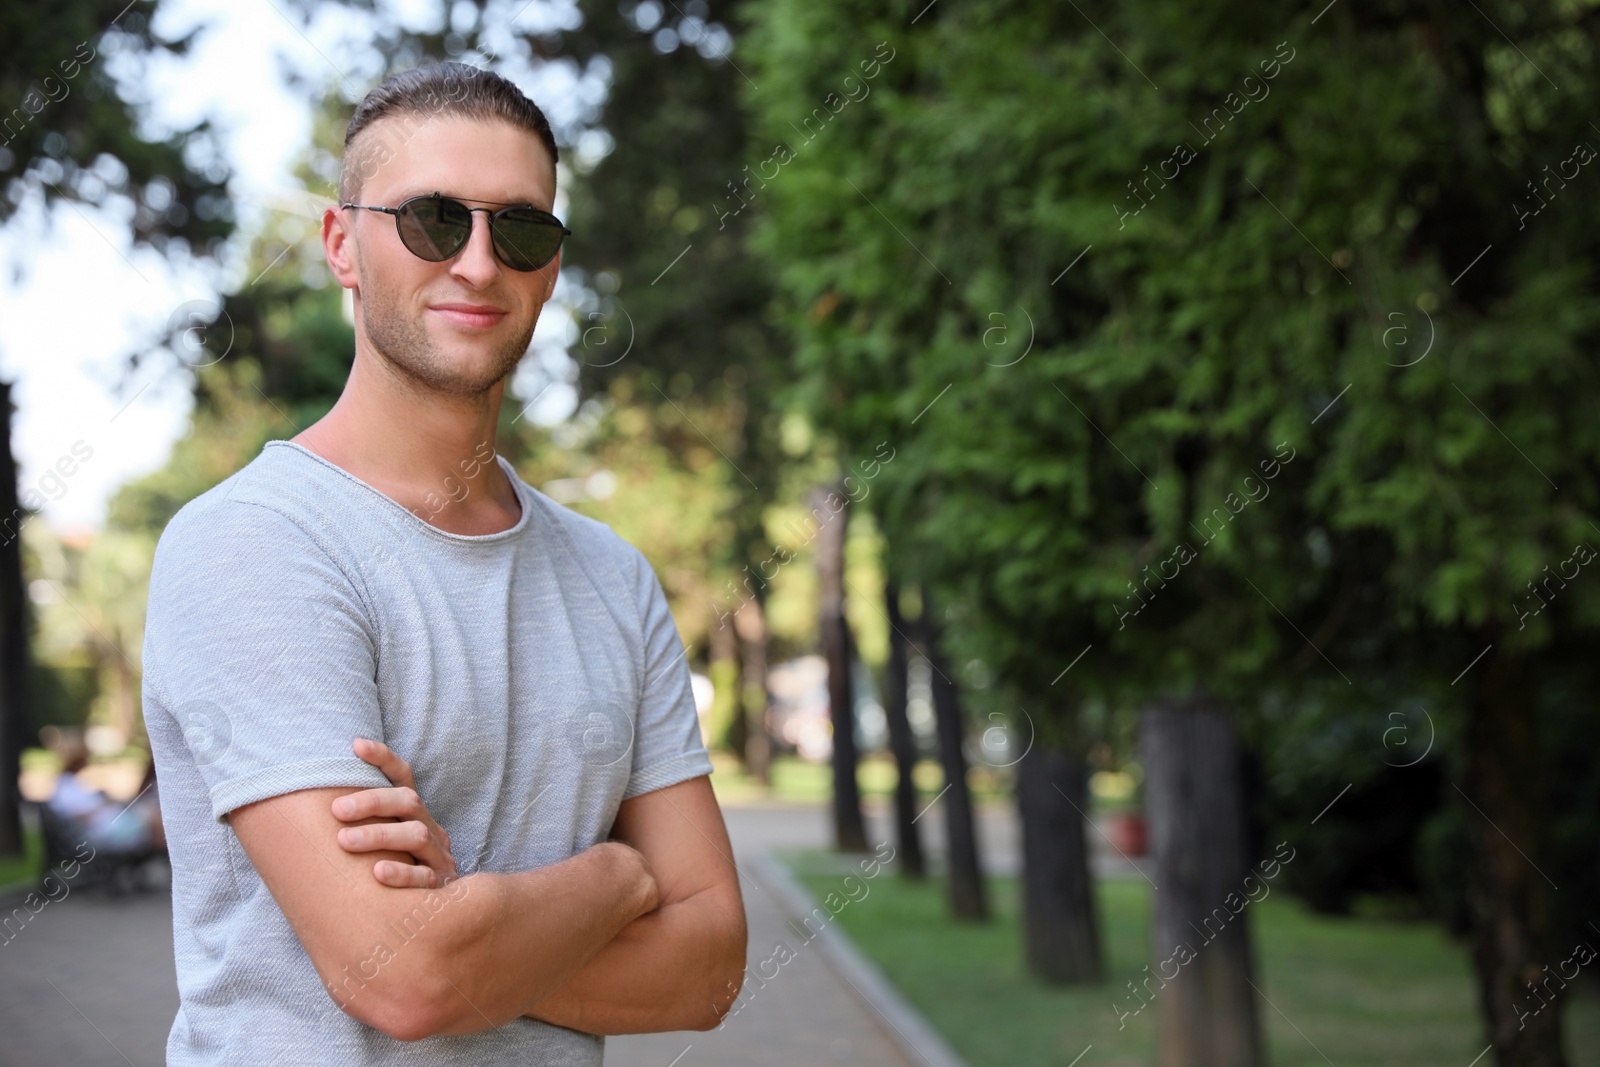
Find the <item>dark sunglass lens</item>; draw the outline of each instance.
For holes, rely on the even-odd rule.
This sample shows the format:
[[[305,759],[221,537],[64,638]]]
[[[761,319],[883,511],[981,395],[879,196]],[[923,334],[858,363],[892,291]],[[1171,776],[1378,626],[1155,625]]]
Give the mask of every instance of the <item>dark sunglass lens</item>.
[[[500,215],[494,220],[493,231],[495,247],[503,262],[514,270],[529,271],[538,269],[552,260],[560,247],[563,235],[561,227],[548,219],[525,211],[511,210]]]
[[[412,253],[428,261],[439,262],[448,259],[461,250],[471,235],[471,213],[463,203],[445,198],[426,197],[411,200],[402,205],[397,216],[401,240]]]

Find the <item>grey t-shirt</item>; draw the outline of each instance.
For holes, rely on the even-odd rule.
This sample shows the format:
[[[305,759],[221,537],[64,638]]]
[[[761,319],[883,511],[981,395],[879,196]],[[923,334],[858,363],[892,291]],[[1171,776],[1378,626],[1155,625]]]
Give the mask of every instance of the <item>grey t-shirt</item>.
[[[557,863],[607,838],[622,800],[712,771],[698,728],[684,651],[658,580],[644,556],[603,524],[562,507],[528,486],[498,457],[522,504],[517,525],[500,533],[465,537],[440,530],[362,481],[297,444],[274,440],[244,469],[186,505],[165,528],[154,557],[143,659],[143,700],[172,862],[175,954],[181,1004],[167,1042],[170,1067],[198,1065],[599,1065],[604,1039],[524,1017],[481,1034],[398,1042],[341,1011],[225,819],[241,805],[311,787],[388,785],[383,775],[351,752],[357,735],[383,740],[412,765],[420,796],[450,836],[459,871],[515,872]]]

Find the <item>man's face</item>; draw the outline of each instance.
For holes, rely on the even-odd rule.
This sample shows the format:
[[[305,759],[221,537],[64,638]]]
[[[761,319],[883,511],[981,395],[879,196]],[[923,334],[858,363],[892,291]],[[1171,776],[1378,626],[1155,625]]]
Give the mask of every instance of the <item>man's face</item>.
[[[517,272],[504,265],[493,251],[486,213],[473,211],[473,235],[462,250],[445,262],[428,262],[403,247],[392,215],[346,208],[331,212],[323,227],[330,265],[342,285],[355,290],[359,332],[382,360],[422,388],[454,395],[477,396],[505,378],[526,351],[540,311],[553,289],[561,257],[534,272]],[[388,146],[355,197],[359,204],[394,207],[411,197],[439,192],[476,208],[528,203],[550,212],[555,194],[553,164],[538,136],[501,120],[480,121],[451,116],[409,116],[403,123],[390,116],[363,130],[358,146],[370,137]]]

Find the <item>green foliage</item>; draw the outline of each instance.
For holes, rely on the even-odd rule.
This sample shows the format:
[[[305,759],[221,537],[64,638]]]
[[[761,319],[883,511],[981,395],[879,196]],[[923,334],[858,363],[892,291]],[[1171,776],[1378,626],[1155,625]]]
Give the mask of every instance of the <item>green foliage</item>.
[[[1587,412],[1595,381],[1590,347],[1600,311],[1590,271],[1595,209],[1576,184],[1520,230],[1512,204],[1533,201],[1523,186],[1588,136],[1580,88],[1592,81],[1593,28],[1566,9],[1511,19],[1529,62],[1515,62],[1484,17],[1415,6],[1285,14],[1279,8],[1142,3],[1101,10],[999,1],[927,9],[923,5],[772,2],[753,9],[750,106],[767,138],[789,138],[794,157],[761,192],[768,212],[755,240],[777,269],[807,412],[854,451],[885,437],[902,450],[877,501],[900,570],[941,587],[961,613],[952,637],[1021,694],[1042,694],[1087,644],[1069,684],[1126,698],[1201,684],[1247,700],[1274,686],[1329,686],[1377,703],[1421,679],[1441,689],[1494,632],[1517,654],[1548,645],[1552,624],[1592,627],[1600,610],[1600,583],[1579,578],[1521,631],[1528,582],[1594,535],[1600,426]],[[854,74],[857,95],[808,142],[794,130]],[[1528,69],[1533,61],[1566,89],[1559,93]],[[893,50],[872,79],[860,63]]]
[[[739,486],[722,504],[729,535],[711,547],[706,562],[718,589],[771,556],[777,543],[766,536],[765,513],[785,491],[784,457],[777,444],[778,391],[788,372],[778,331],[767,313],[773,292],[772,273],[744,242],[752,213],[728,212],[739,204],[729,190],[759,158],[738,93],[746,77],[728,51],[744,48],[734,37],[747,2],[660,4],[660,24],[651,24],[638,3],[582,2],[583,23],[553,42],[587,71],[603,64],[607,78],[606,98],[567,157],[577,174],[569,187],[573,236],[564,267],[593,294],[582,313],[580,342],[571,352],[579,362],[578,389],[587,394],[620,377],[633,378],[639,394],[684,397],[726,411],[721,432],[708,428],[701,442],[718,450],[730,484]],[[655,44],[662,34],[679,43],[664,53]],[[585,150],[584,137],[603,142],[606,151]]]
[[[208,122],[151,141],[141,134],[141,106],[135,101],[142,73],[157,61],[184,54],[193,36],[171,41],[152,32],[156,4],[127,5],[121,0],[64,0],[35,8],[9,4],[0,15],[0,189],[0,225],[34,192],[47,199],[98,205],[113,196],[131,199],[133,239],[169,252],[185,251],[215,257],[233,226],[233,212],[224,187],[229,172]]]
[[[93,665],[78,663],[44,663],[36,656],[29,677],[30,693],[33,699],[32,712],[24,728],[24,735],[31,744],[39,735],[39,731],[46,725],[86,727],[89,709],[97,690],[98,679]]]
[[[174,257],[218,257],[233,226],[233,208],[227,196],[228,167],[209,123],[153,135],[148,129],[142,78],[155,65],[184,55],[193,36],[172,41],[152,31],[157,4],[130,5],[118,0],[65,0],[36,8],[9,5],[0,11],[0,228],[26,204],[81,204],[126,211],[132,240]],[[146,498],[143,510],[86,546],[61,544],[37,523],[30,524],[27,545],[36,590],[46,597],[34,611],[32,666],[35,697],[31,720],[17,731],[29,739],[45,723],[81,724],[91,719],[132,728],[137,697],[134,667],[142,641],[144,590],[156,531],[175,505]],[[11,266],[19,273],[27,265],[19,256]]]
[[[260,390],[260,367],[252,361],[226,360],[196,372],[197,391],[206,401],[197,404],[186,433],[176,444],[166,466],[121,487],[108,503],[107,529],[115,531],[141,531],[155,539],[184,504],[247,465],[269,439],[290,437],[295,431]]]
[[[129,739],[138,731],[138,667],[144,632],[144,612],[156,535],[144,530],[106,530],[90,538],[60,539],[43,523],[31,523],[22,530],[33,604],[30,640],[34,678],[39,685],[22,732],[30,745],[43,725],[114,725]]]

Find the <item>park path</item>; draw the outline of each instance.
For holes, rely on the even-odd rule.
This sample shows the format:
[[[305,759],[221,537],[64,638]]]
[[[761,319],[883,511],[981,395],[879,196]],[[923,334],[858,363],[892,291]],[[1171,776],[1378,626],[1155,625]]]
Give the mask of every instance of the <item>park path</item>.
[[[164,1063],[165,1038],[177,1009],[169,893],[160,888],[139,896],[112,898],[98,893],[76,893],[41,910],[13,940],[0,946],[0,1067],[156,1067]],[[832,953],[805,946],[719,1030],[607,1038],[607,1067],[719,1067],[723,1065],[835,1064],[880,1067],[928,1067],[928,1058],[905,1053],[894,1035],[895,1023],[863,995],[861,981],[851,981]],[[824,807],[751,805],[725,808],[749,919],[749,962],[752,972],[780,940],[794,947],[803,941],[788,923],[796,910],[760,859],[775,849],[824,848],[832,839]],[[980,808],[980,842],[987,870],[1014,873],[1018,856],[1016,818],[1007,806]],[[868,836],[872,843],[892,840],[887,809],[868,805]],[[936,806],[919,820],[930,854],[942,853],[940,812]]]
[[[825,806],[755,805],[723,808],[740,875],[749,928],[748,967],[752,976],[780,942],[795,950],[795,958],[782,964],[775,979],[741,1000],[744,1005],[716,1031],[622,1036],[607,1039],[606,1067],[731,1067],[735,1065],[822,1064],[880,1067],[928,1067],[942,1051],[923,1044],[924,1056],[907,1053],[894,1031],[910,1029],[891,1006],[870,1001],[859,977],[842,968],[835,955],[808,943],[795,913],[804,914],[762,858],[776,851],[829,847],[832,839],[830,815]],[[1008,807],[983,808],[979,833],[986,840],[985,857],[996,872],[1015,868],[1017,849],[1015,819]],[[888,806],[869,803],[866,807],[868,844],[894,841]],[[938,807],[919,820],[925,847],[934,855],[944,852]]]

